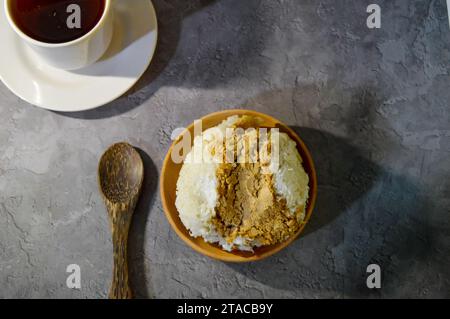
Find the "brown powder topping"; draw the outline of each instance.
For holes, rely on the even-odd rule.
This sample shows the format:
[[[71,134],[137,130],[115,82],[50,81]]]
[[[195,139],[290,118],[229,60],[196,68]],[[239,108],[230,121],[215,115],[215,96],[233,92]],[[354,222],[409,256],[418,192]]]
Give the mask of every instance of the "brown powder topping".
[[[296,216],[287,207],[285,199],[278,197],[275,192],[273,175],[268,173],[260,162],[248,163],[249,154],[250,150],[259,149],[250,147],[249,142],[259,141],[251,135],[256,133],[247,134],[234,136],[235,142],[239,140],[248,146],[244,149],[245,154],[236,154],[234,163],[228,163],[220,164],[216,174],[218,181],[218,192],[219,196],[216,208],[216,215],[212,221],[219,233],[230,243],[238,236],[255,240],[262,245],[275,244],[284,241],[295,233],[299,229],[300,224]],[[243,155],[246,159],[245,163],[238,163],[238,157]]]

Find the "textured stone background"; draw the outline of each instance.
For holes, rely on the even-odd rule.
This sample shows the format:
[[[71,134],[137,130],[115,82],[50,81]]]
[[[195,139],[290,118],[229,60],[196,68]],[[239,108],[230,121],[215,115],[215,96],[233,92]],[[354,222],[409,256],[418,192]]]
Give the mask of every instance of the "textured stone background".
[[[76,114],[60,114],[41,110],[19,100],[2,85],[0,91],[0,297],[95,298],[107,296],[111,274],[111,244],[106,212],[97,190],[96,169],[99,156],[112,143],[126,139],[146,152],[146,188],[132,227],[130,258],[134,291],[140,297],[337,297],[450,297],[450,181],[449,67],[450,59],[450,35],[445,0],[377,1],[382,9],[382,29],[370,30],[365,26],[369,1],[337,0],[269,0],[159,1],[155,1],[161,28],[160,45],[154,61],[143,79],[129,94],[100,109]],[[286,250],[262,262],[243,265],[233,265],[211,260],[192,251],[172,231],[162,212],[157,186],[161,163],[170,143],[171,132],[210,112],[234,107],[245,107],[269,113],[293,126],[311,148],[318,169],[320,186],[317,208],[303,236]],[[372,262],[379,263],[383,270],[382,289],[373,292],[365,287],[365,267]],[[82,289],[77,291],[66,289],[66,265],[78,263],[82,269]]]

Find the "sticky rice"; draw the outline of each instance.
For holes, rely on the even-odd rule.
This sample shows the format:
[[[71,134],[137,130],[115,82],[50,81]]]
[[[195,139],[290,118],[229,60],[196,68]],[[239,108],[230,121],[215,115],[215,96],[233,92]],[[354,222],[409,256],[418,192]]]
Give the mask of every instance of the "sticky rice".
[[[206,242],[219,244],[224,250],[230,251],[234,249],[246,251],[251,251],[256,247],[278,243],[284,241],[297,232],[304,220],[309,191],[309,178],[302,165],[302,160],[295,143],[287,134],[276,131],[270,131],[268,139],[264,140],[258,130],[248,129],[259,122],[256,118],[245,116],[232,116],[217,126],[204,131],[202,135],[195,137],[192,148],[185,158],[177,183],[176,206],[181,220],[193,237],[202,237]],[[230,134],[231,138],[226,138],[230,128],[244,128],[245,132]],[[249,159],[255,154],[259,161],[253,162]],[[263,160],[263,149],[267,149],[267,157]],[[237,153],[228,157],[230,148]]]

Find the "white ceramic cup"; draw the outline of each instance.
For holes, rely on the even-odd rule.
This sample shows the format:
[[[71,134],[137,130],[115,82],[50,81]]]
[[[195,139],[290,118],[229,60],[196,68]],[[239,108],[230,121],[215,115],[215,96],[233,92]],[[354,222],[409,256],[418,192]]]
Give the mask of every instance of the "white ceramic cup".
[[[10,6],[10,2],[15,0],[5,0],[4,2],[7,19],[12,28],[26,44],[30,46],[42,59],[47,64],[60,69],[69,70],[74,70],[83,68],[97,61],[106,51],[111,41],[113,32],[113,15],[112,0],[105,0],[105,6],[103,14],[96,26],[86,34],[81,37],[69,42],[59,43],[55,44],[38,41],[25,34],[16,24],[12,16]]]

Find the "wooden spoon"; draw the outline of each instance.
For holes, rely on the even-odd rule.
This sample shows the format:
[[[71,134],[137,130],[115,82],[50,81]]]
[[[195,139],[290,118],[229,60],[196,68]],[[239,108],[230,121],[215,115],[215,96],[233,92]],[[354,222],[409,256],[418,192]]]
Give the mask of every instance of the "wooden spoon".
[[[130,145],[126,143],[118,143],[110,147],[101,157],[98,169],[98,173],[99,187],[106,205],[111,223],[113,247],[113,256],[114,262],[112,284],[109,295],[109,299],[127,299],[132,298],[132,294],[129,284],[128,276],[127,247],[128,234],[131,221],[141,190],[144,176],[144,167],[143,162],[138,152]]]

